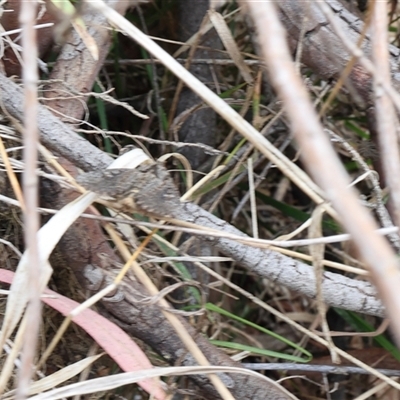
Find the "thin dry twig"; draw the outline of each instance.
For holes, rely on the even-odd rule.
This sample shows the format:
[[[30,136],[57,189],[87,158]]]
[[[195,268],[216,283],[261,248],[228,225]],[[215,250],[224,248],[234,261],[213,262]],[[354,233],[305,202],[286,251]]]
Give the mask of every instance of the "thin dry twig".
[[[257,217],[257,213],[256,200],[254,184],[254,175],[252,157],[248,158],[248,167],[249,185],[250,201],[251,205],[252,227],[253,237],[255,238],[259,238],[258,222]]]
[[[371,26],[372,32],[371,36],[373,61],[376,69],[380,73],[374,75],[374,87],[376,114],[376,122],[382,162],[385,172],[385,176],[390,190],[391,204],[393,208],[396,226],[400,226],[400,157],[398,143],[398,136],[399,124],[392,101],[386,92],[382,88],[383,83],[390,86],[391,82],[389,63],[389,55],[387,47],[388,40],[387,29],[388,31],[387,8],[386,2],[374,1],[372,4],[372,11]]]
[[[283,371],[291,371],[314,372],[345,375],[352,374],[371,374],[372,372],[359,367],[346,366],[326,365],[298,364],[292,363],[242,363],[243,367],[254,370]],[[400,376],[400,371],[392,369],[385,369],[377,368],[376,371],[385,375],[390,376]]]
[[[310,254],[313,259],[313,265],[315,269],[316,281],[317,307],[321,321],[321,325],[324,337],[328,344],[332,360],[336,364],[340,364],[340,359],[335,350],[335,346],[330,335],[328,322],[326,318],[327,307],[324,302],[322,289],[323,271],[323,266],[322,261],[324,257],[325,247],[323,244],[312,244],[310,247]],[[312,220],[309,229],[309,238],[317,238],[322,236],[322,228],[323,206],[317,206],[312,215]]]
[[[37,49],[35,24],[37,3],[33,0],[29,2],[22,2],[20,20],[22,27],[23,58],[24,62],[23,74],[25,98],[24,104],[25,110],[24,127],[25,145],[24,152],[25,168],[23,176],[24,197],[25,205],[24,215],[25,229],[24,236],[27,249],[29,267],[29,284],[28,289],[30,296],[26,315],[28,328],[25,332],[23,351],[21,359],[21,367],[18,378],[17,399],[25,399],[28,395],[39,331],[41,316],[40,283],[39,278],[42,270],[39,252],[37,233],[40,226],[38,209],[38,178],[36,172],[38,160],[38,146],[39,142],[37,120],[37,87],[38,77],[36,60],[38,53]]]

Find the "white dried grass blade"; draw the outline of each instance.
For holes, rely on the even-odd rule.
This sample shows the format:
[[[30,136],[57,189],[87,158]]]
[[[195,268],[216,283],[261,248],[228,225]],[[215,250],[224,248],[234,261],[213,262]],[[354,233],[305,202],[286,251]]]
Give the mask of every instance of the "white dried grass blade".
[[[352,181],[349,186],[351,187],[356,185],[364,180],[370,175],[374,173],[373,169],[364,173],[363,174]]]
[[[103,298],[113,291],[117,290],[117,286],[114,282],[99,291],[86,300],[71,311],[70,311],[69,315],[72,319],[73,318],[77,316],[83,311],[90,308],[91,306],[95,304]]]
[[[96,43],[93,37],[89,34],[83,21],[81,18],[75,18],[77,19],[71,21],[72,25],[86,46],[95,61],[99,60],[99,51]]]
[[[213,28],[213,27],[212,23],[208,22],[203,26],[193,35],[176,51],[172,54],[174,58],[178,58],[181,54],[185,52],[198,41],[199,36],[204,36],[207,32]],[[227,19],[233,16],[237,13],[241,11],[239,7],[223,17]],[[210,4],[210,8],[217,8],[220,6],[217,6],[213,7],[211,1]]]
[[[254,82],[250,68],[247,65],[244,61],[239,49],[233,37],[231,32],[228,27],[225,20],[222,15],[214,10],[209,10],[209,17],[221,40],[233,61],[238,68],[243,78],[248,84],[252,85]]]
[[[225,372],[230,373],[239,373],[254,376],[278,387],[283,390],[277,383],[266,377],[258,373],[243,368],[233,367],[197,367],[171,367],[146,370],[138,372],[133,372],[123,373],[105,377],[90,380],[73,384],[45,393],[29,398],[31,400],[55,400],[67,397],[92,393],[102,391],[108,391],[119,387],[125,385],[131,384],[144,379],[163,376],[178,375],[208,374],[213,373],[217,373],[220,375]],[[285,393],[293,399],[298,399],[288,392]]]
[[[175,152],[172,153],[168,153],[163,155],[158,158],[158,161],[163,162],[167,161],[170,157],[173,157],[181,162],[186,172],[186,187],[190,189],[193,185],[193,171],[190,163],[188,159],[183,155],[179,153]]]
[[[0,377],[0,393],[3,393],[9,381],[13,371],[16,360],[21,349],[23,344],[23,338],[25,334],[26,327],[26,323],[27,319],[23,318],[20,325],[19,329],[15,337],[14,342],[12,347],[8,349],[8,355],[6,359],[2,363],[2,367]]]
[[[188,190],[186,192],[181,198],[181,201],[190,200],[193,194],[200,188],[209,181],[218,177],[220,173],[220,172],[224,170],[225,166],[221,165],[215,168],[211,171],[205,176],[200,179],[197,183]]]
[[[135,242],[136,236],[135,238],[134,230],[132,226],[127,224],[116,222],[115,224],[119,231],[132,246],[136,243]],[[109,212],[111,217],[116,218],[117,218],[122,215],[121,214],[109,208],[107,208],[108,212]]]
[[[33,395],[39,393],[49,390],[70,379],[80,373],[94,362],[104,354],[100,354],[94,356],[88,357],[73,364],[69,365],[46,377],[42,379],[31,384],[29,388],[29,395]],[[5,396],[10,396],[14,394],[15,390],[5,394]]]
[[[144,162],[151,160],[149,156],[145,154],[143,150],[138,148],[136,148],[125,153],[119,157],[108,167],[109,169],[128,168],[133,169],[135,168]]]

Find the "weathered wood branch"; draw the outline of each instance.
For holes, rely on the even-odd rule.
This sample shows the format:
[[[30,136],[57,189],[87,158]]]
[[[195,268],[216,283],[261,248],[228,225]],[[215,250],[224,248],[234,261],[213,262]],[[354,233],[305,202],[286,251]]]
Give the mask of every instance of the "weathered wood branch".
[[[219,250],[223,253],[233,257],[246,268],[259,275],[276,281],[281,284],[310,297],[315,297],[315,289],[314,272],[310,266],[282,255],[274,251],[267,251],[240,244],[228,239],[215,240]],[[113,159],[76,134],[73,130],[66,126],[55,117],[44,107],[40,107],[39,116],[39,125],[42,135],[42,142],[51,149],[67,158],[76,165],[85,170],[92,170],[104,169]],[[379,300],[375,298],[376,292],[370,283],[356,280],[332,273],[326,273],[324,284],[324,299],[329,305],[372,315],[384,315],[383,307]],[[0,75],[0,89],[2,93],[2,100],[8,112],[18,119],[22,118],[22,94],[18,86],[2,75]],[[183,219],[193,223],[206,224],[214,229],[220,229],[243,234],[232,226],[208,213],[200,207],[193,204],[186,204],[188,212],[184,214]]]
[[[317,75],[326,80],[337,80],[350,60],[352,55],[335,32],[326,16],[322,12],[317,2],[299,2],[295,0],[284,0],[276,3],[279,8],[281,20],[286,28],[290,46],[294,52],[300,40],[302,40],[302,52],[301,61]],[[356,44],[360,37],[364,24],[358,17],[348,11],[343,4],[336,0],[327,0],[328,4],[336,16],[335,21],[338,25],[340,30],[349,42]],[[371,76],[357,63],[350,75],[351,82],[367,104],[371,104],[372,85]],[[399,67],[400,51],[397,47],[390,45],[389,48],[393,87],[399,92],[400,86],[400,71]],[[361,49],[368,58],[371,52],[371,43],[368,34],[363,42]],[[303,30],[305,35],[302,37]]]

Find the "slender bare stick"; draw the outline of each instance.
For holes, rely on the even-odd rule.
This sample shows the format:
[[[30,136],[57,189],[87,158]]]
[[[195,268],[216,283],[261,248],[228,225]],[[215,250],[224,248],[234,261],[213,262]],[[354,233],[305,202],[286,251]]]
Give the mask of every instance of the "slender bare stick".
[[[377,226],[371,215],[359,203],[355,191],[348,187],[349,178],[340,162],[323,130],[306,90],[300,78],[296,73],[285,38],[285,32],[280,22],[273,2],[242,2],[249,10],[257,28],[260,40],[260,44],[269,73],[272,84],[283,101],[295,136],[300,145],[304,162],[318,184],[324,189],[326,194],[341,217],[345,227],[352,236],[362,257],[369,265],[374,282],[392,320],[396,341],[400,345],[400,298],[398,294],[400,286],[400,275],[398,262],[394,253],[386,240],[378,236],[374,231]]]
[[[18,377],[17,399],[25,399],[28,395],[41,318],[41,308],[39,278],[41,268],[37,238],[37,234],[39,227],[39,215],[37,211],[38,203],[38,178],[36,172],[37,166],[38,133],[37,120],[37,83],[38,79],[37,64],[37,49],[35,25],[37,4],[35,0],[21,2],[21,8],[20,21],[22,28],[23,59],[24,63],[23,73],[24,89],[24,152],[25,168],[23,178],[24,198],[25,202],[24,219],[25,228],[24,235],[29,261],[29,287],[30,299],[27,309],[27,328],[25,332],[21,366]]]
[[[382,164],[385,170],[385,175],[390,191],[391,204],[394,211],[395,224],[399,227],[400,221],[400,158],[397,133],[399,126],[392,101],[387,94],[382,88],[382,83],[389,85],[391,81],[389,65],[389,60],[387,26],[387,6],[386,2],[375,1],[372,6],[371,32],[372,52],[373,61],[375,65],[375,70],[380,72],[374,75],[374,96],[376,110],[375,114],[380,147]]]

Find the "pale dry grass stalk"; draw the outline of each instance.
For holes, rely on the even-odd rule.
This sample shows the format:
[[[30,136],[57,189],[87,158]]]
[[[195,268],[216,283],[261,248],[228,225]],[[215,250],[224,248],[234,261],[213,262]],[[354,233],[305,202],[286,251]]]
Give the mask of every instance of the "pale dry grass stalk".
[[[390,195],[391,203],[394,213],[395,224],[400,227],[400,156],[398,142],[399,121],[398,121],[392,101],[382,87],[383,82],[387,85],[391,85],[388,45],[388,20],[387,16],[388,8],[386,2],[374,1],[371,6],[371,31],[372,53],[373,61],[375,68],[380,73],[374,75],[374,96],[376,112],[375,112],[378,135],[381,154],[381,159],[385,172],[386,181],[390,189]]]
[[[137,382],[144,379],[165,376],[179,376],[205,374],[232,373],[244,374],[249,376],[253,376],[271,383],[269,379],[262,375],[253,371],[239,367],[219,366],[192,366],[188,367],[162,367],[156,369],[144,370],[136,372],[126,372],[103,377],[96,378],[81,382],[73,383],[60,388],[56,388],[50,392],[43,393],[30,398],[32,400],[52,400],[63,399],[67,397],[75,396],[99,392],[106,392],[119,387]],[[298,400],[296,397],[287,391],[284,391],[288,399]],[[273,386],[279,387],[279,384],[272,382]]]
[[[39,254],[37,233],[39,229],[38,198],[38,178],[37,174],[38,148],[39,139],[37,121],[37,86],[38,76],[36,60],[38,56],[35,25],[36,18],[37,2],[33,0],[21,2],[21,8],[20,21],[22,28],[23,59],[24,65],[23,71],[24,91],[24,154],[25,168],[23,176],[23,182],[25,206],[24,215],[24,237],[27,250],[29,267],[28,271],[29,277],[29,301],[26,315],[28,328],[25,330],[23,350],[21,357],[21,366],[18,377],[17,399],[23,399],[28,396],[29,386],[32,374],[41,318],[41,307],[39,278],[42,268]]]
[[[318,313],[321,320],[321,326],[324,337],[329,346],[328,346],[331,356],[332,362],[336,364],[340,364],[340,359],[335,350],[335,345],[330,335],[330,330],[326,316],[327,310],[326,304],[324,302],[322,286],[324,269],[323,266],[323,261],[325,253],[325,248],[324,244],[314,244],[309,247],[310,254],[312,257],[312,263],[315,271],[316,281],[316,296]],[[308,233],[310,238],[318,238],[323,236],[322,227],[322,220],[324,212],[324,206],[317,206],[312,214],[312,218]]]
[[[295,70],[285,38],[285,32],[278,18],[274,2],[242,2],[246,4],[257,28],[261,47],[272,84],[283,102],[295,136],[302,150],[303,161],[317,183],[324,189],[327,196],[341,217],[344,226],[352,236],[362,257],[369,265],[372,278],[386,307],[388,315],[392,318],[392,324],[397,344],[400,345],[400,299],[398,295],[400,284],[400,277],[398,262],[394,253],[386,240],[376,234],[376,224],[371,215],[360,205],[355,191],[348,187],[349,183],[349,177],[340,162],[322,128],[304,85]]]
[[[249,187],[250,199],[251,211],[252,227],[253,237],[257,239],[259,238],[259,233],[257,215],[256,198],[254,184],[254,180],[253,161],[251,157],[249,157],[248,160],[248,175]]]

